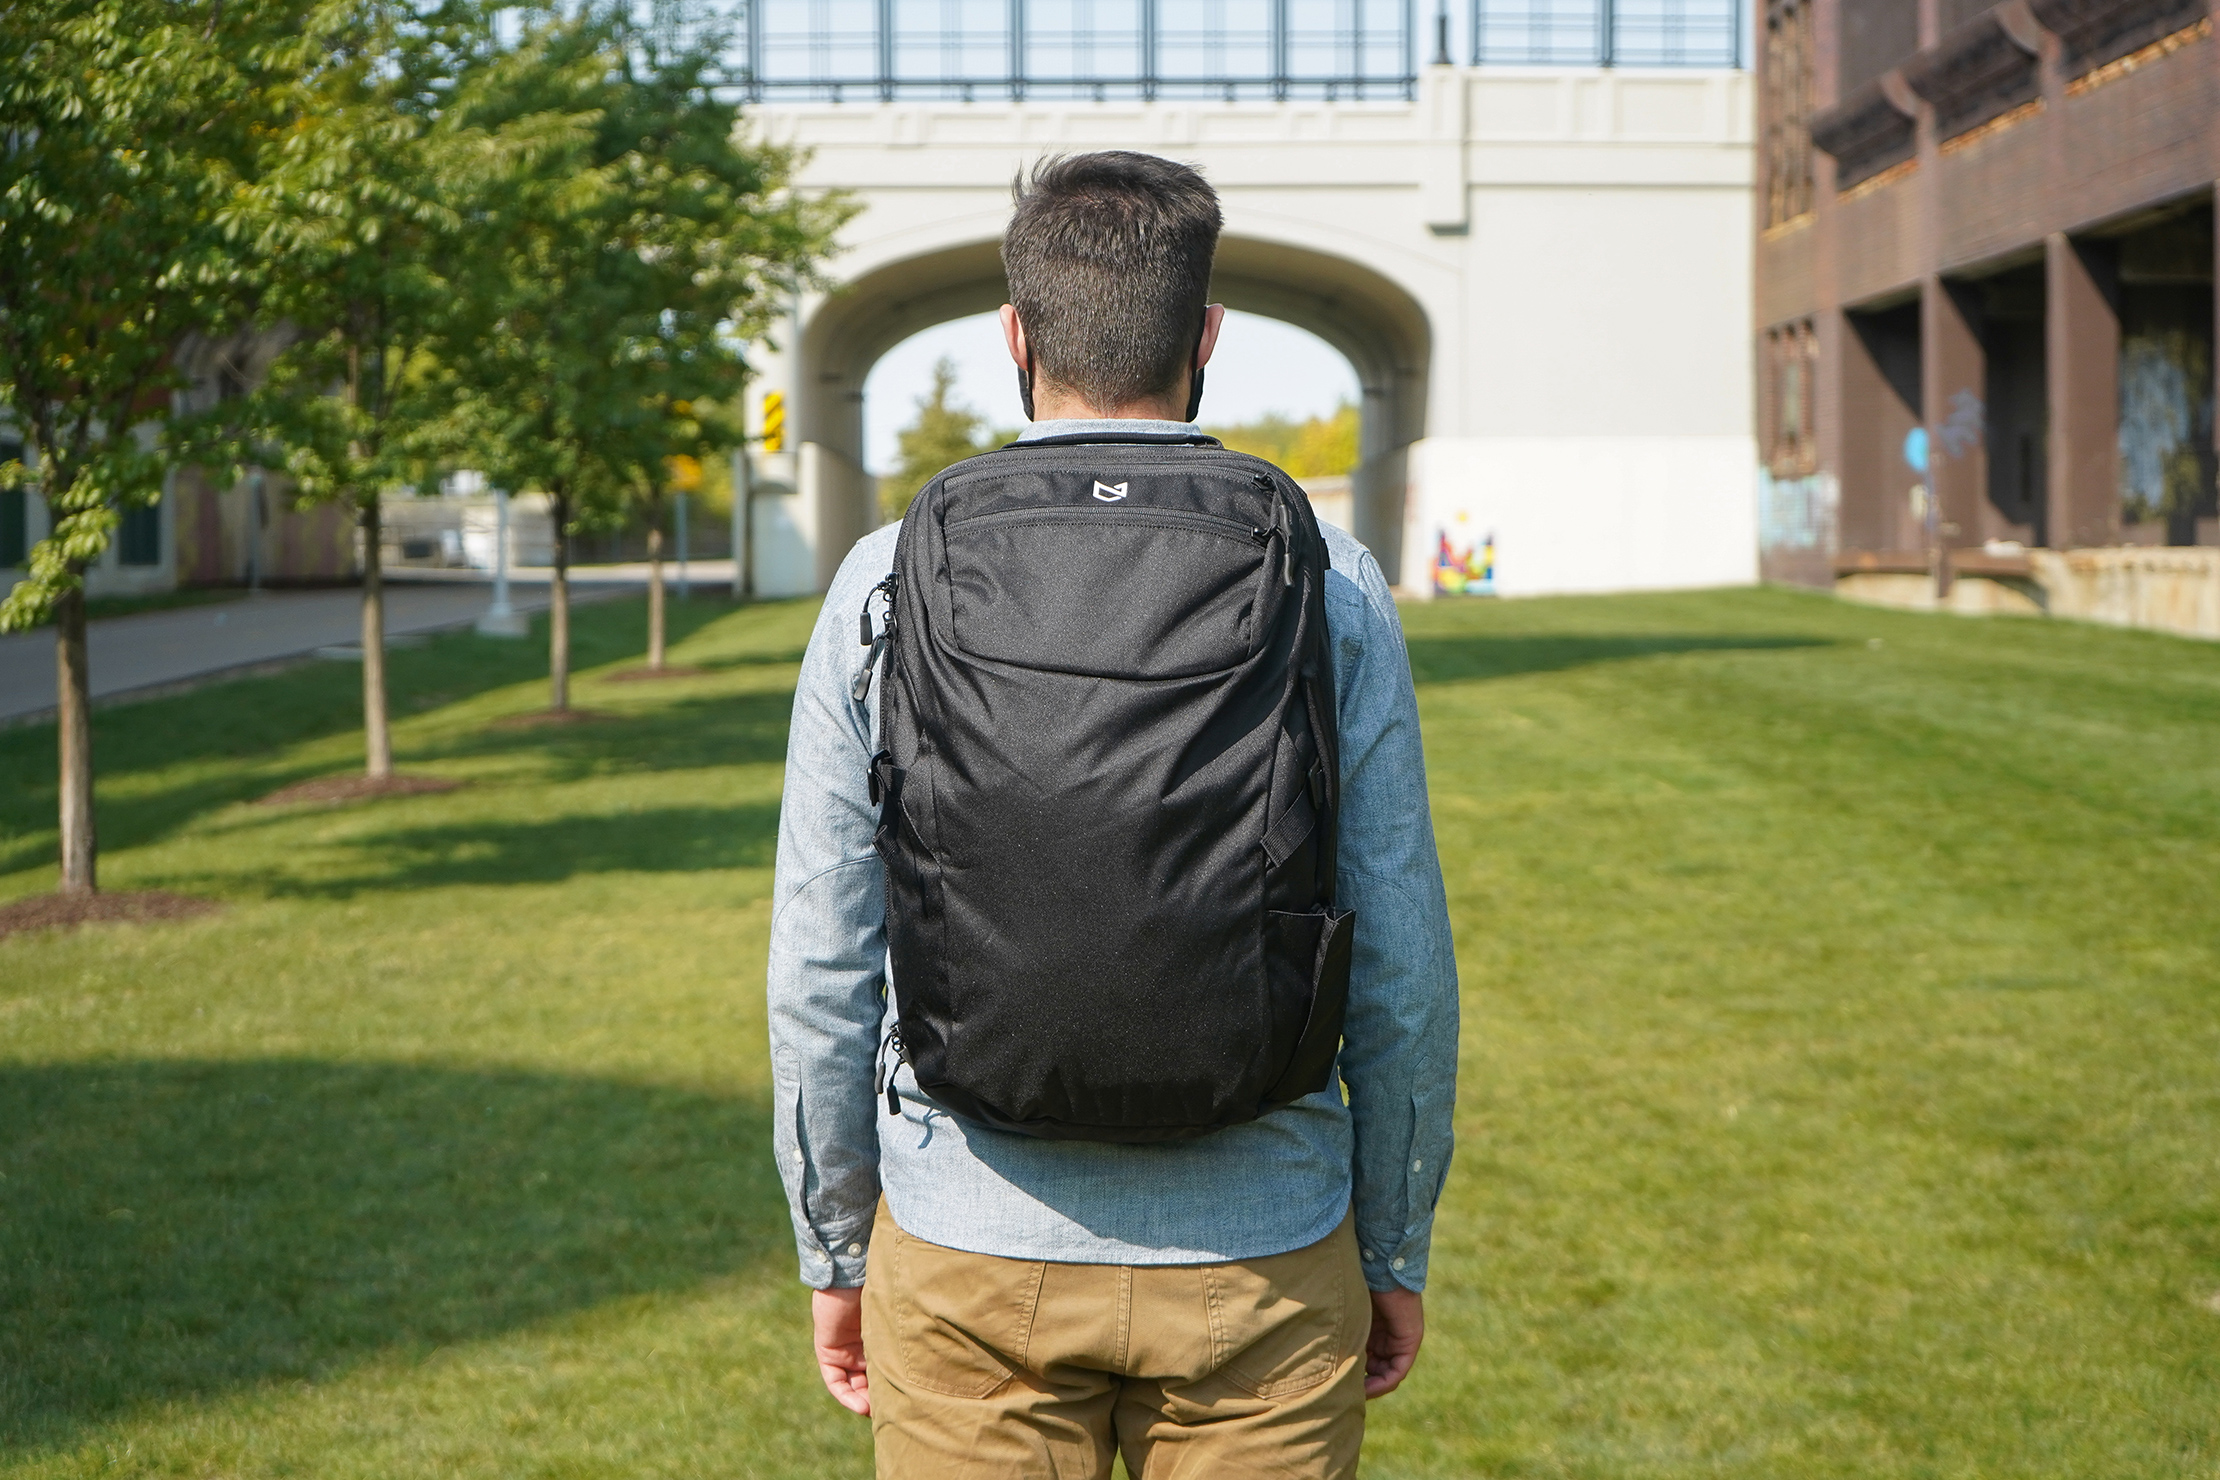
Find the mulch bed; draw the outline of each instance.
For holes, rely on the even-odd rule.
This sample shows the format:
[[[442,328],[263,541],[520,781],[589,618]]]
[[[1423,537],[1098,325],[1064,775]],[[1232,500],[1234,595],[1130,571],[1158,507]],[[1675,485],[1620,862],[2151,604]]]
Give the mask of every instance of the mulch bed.
[[[456,780],[430,776],[396,775],[375,779],[359,774],[315,778],[291,785],[258,799],[258,805],[285,805],[301,803],[337,803],[385,797],[447,792],[465,784]]]
[[[217,901],[157,890],[70,894],[52,893],[21,899],[0,907],[0,936],[40,930],[66,930],[89,924],[119,922],[156,922],[189,919],[209,914],[222,908]]]
[[[667,665],[661,669],[642,667],[621,670],[605,675],[609,681],[620,682],[645,681],[699,677],[711,671],[702,667],[683,665]]]
[[[507,730],[596,723],[612,720],[619,716],[593,710],[572,708],[559,711],[545,710],[509,716],[493,721],[490,728]]]

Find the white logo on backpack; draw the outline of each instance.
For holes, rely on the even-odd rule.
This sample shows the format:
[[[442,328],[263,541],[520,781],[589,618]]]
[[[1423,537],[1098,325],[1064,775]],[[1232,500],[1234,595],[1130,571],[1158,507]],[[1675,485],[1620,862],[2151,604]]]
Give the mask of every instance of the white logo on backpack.
[[[1115,485],[1107,485],[1098,480],[1093,484],[1093,498],[1105,502],[1114,502],[1126,499],[1130,482],[1121,482]]]

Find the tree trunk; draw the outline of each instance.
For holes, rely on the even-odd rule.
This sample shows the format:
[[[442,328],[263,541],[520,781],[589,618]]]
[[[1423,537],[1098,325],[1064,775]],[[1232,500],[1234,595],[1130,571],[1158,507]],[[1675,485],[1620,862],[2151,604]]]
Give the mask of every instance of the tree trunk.
[[[96,891],[96,846],[93,803],[93,772],[89,718],[89,677],[84,589],[81,584],[62,595],[55,608],[58,680],[59,802],[61,893],[90,894]]]
[[[366,775],[373,780],[384,780],[393,774],[385,661],[381,547],[381,502],[374,492],[362,502],[360,520],[364,541],[364,566],[361,624],[363,706],[366,746]]]
[[[551,512],[554,523],[554,565],[551,592],[550,624],[551,710],[560,713],[569,709],[570,627],[567,581],[568,559],[568,499],[560,492],[551,494]]]
[[[662,552],[663,534],[659,522],[650,525],[647,536],[650,562],[648,669],[659,673],[665,668],[666,633],[665,589]]]

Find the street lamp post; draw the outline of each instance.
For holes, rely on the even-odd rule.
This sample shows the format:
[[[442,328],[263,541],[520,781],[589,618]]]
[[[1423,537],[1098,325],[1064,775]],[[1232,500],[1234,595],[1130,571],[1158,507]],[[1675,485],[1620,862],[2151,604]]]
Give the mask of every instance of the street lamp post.
[[[735,576],[732,591],[734,601],[752,600],[754,593],[754,490],[751,460],[745,447],[735,447],[731,453],[734,486],[732,547],[735,561]]]
[[[690,600],[688,494],[682,489],[676,496],[676,554],[678,569],[678,596],[681,601]]]
[[[476,630],[482,635],[502,637],[522,637],[528,634],[528,622],[511,608],[509,597],[510,524],[510,498],[507,490],[496,488],[494,492],[496,527],[493,599],[488,611],[477,621]],[[479,479],[479,487],[483,486],[482,475],[470,475]]]

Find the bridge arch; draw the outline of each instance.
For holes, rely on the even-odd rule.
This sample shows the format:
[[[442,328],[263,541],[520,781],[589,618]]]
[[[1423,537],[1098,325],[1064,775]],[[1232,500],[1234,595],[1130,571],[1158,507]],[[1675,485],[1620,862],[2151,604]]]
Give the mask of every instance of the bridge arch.
[[[785,396],[787,450],[751,461],[761,480],[802,496],[778,499],[759,591],[822,590],[847,549],[876,520],[871,481],[862,470],[864,375],[887,348],[931,324],[993,308],[1005,297],[995,245],[1008,218],[1012,173],[1046,153],[1132,147],[1194,163],[1218,189],[1226,220],[1215,298],[1311,330],[1348,357],[1366,392],[1355,529],[1410,595],[1457,588],[1507,595],[1733,584],[1755,579],[1756,497],[1749,284],[1753,99],[1747,75],[1729,70],[1463,68],[1425,67],[1410,98],[1220,102],[1207,99],[778,101],[750,112],[750,127],[797,152],[801,188],[843,190],[862,210],[842,233],[831,292],[809,294],[760,366],[759,390]]]
[[[802,448],[797,482],[817,522],[819,563],[832,562],[876,522],[875,488],[864,467],[863,385],[874,363],[903,340],[946,321],[993,310],[1008,299],[997,236],[895,257],[854,275],[807,311],[798,332],[790,433]],[[1406,448],[1426,434],[1426,403],[1433,336],[1425,311],[1413,295],[1378,271],[1347,257],[1253,235],[1228,235],[1220,241],[1211,300],[1308,329],[1343,354],[1354,368],[1361,388],[1359,465],[1350,479],[1357,537],[1392,561],[1401,525]]]

